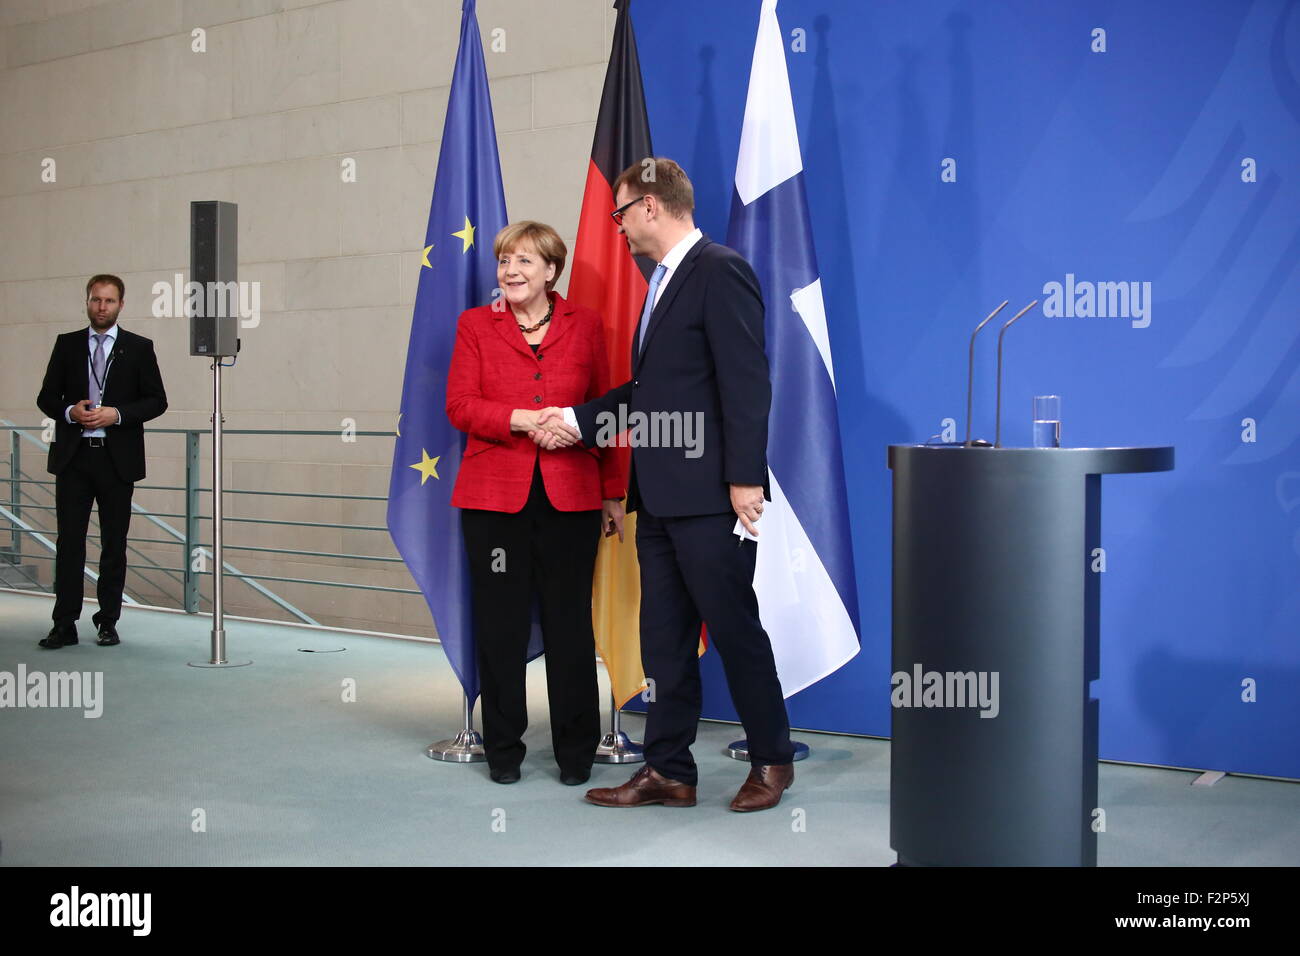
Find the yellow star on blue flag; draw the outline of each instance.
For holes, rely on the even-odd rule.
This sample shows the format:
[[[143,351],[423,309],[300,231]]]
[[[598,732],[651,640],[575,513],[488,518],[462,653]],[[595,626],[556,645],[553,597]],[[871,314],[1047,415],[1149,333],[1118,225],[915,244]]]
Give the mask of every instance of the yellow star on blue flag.
[[[421,485],[423,486],[430,476],[438,478],[436,467],[441,456],[437,456],[430,458],[426,450],[422,448],[422,461],[407,466],[421,472]]]
[[[471,223],[469,217],[465,215],[464,220],[464,228],[457,232],[450,234],[454,237],[462,239],[463,243],[462,253],[467,252],[473,245],[475,228]]]

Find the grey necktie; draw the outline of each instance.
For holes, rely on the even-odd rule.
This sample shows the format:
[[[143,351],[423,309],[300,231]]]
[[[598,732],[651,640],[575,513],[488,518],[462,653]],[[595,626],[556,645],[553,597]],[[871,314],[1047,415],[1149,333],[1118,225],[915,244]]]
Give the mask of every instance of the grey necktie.
[[[104,352],[104,340],[107,336],[102,333],[95,333],[94,337],[96,341],[91,361],[92,369],[91,381],[89,387],[90,402],[92,407],[98,407],[102,402],[102,386],[104,382],[106,366]]]

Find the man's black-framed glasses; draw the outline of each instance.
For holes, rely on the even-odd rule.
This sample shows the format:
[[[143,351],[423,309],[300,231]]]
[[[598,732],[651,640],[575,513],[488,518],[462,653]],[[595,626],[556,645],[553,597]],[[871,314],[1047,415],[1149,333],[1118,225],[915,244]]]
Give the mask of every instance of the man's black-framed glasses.
[[[613,220],[617,225],[622,225],[625,212],[627,210],[636,203],[648,197],[644,195],[632,200],[610,213]]]

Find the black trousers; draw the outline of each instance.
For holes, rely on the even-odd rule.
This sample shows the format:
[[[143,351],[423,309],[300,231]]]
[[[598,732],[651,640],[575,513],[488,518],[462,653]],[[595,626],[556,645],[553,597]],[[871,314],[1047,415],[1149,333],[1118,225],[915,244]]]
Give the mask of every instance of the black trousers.
[[[470,509],[462,511],[462,531],[470,568],[485,753],[491,769],[518,768],[526,752],[522,738],[528,722],[525,688],[525,670],[534,596],[539,600],[553,745],[556,761],[562,771],[590,770],[601,735],[592,615],[592,583],[601,523],[601,511],[560,512],[550,505],[537,467],[528,501],[519,514]]]
[[[691,750],[703,702],[697,652],[702,620],[706,624],[710,645],[720,655],[731,698],[745,730],[752,764],[790,764],[793,758],[787,714],[768,635],[762,627],[753,582],[758,542],[740,540],[732,533],[736,520],[735,513],[658,519],[641,508],[638,512],[636,534],[641,584],[640,639],[644,673],[653,683],[645,730],[644,753],[647,764],[665,776],[694,786],[698,774]]]
[[[106,447],[91,445],[91,439],[76,439],[81,443],[72,458],[57,475],[55,485],[57,532],[54,586],[56,599],[52,615],[55,626],[72,626],[80,616],[83,604],[83,573],[86,557],[86,538],[92,506],[97,503],[99,510],[101,553],[97,591],[100,611],[93,616],[94,624],[113,623],[119,619],[127,567],[127,541],[134,484],[118,477]]]

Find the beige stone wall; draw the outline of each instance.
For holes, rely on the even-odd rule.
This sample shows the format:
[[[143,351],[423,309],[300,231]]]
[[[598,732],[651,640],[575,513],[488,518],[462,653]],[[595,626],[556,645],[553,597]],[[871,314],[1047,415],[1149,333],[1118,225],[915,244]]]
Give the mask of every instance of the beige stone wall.
[[[211,398],[207,362],[189,356],[185,321],[150,316],[152,284],[188,270],[188,202],[218,198],[239,203],[239,279],[261,282],[261,324],[241,331],[243,355],[226,377],[227,429],[337,429],[348,418],[361,430],[391,430],[398,406],[415,284],[459,30],[461,0],[6,0],[0,7],[0,395],[0,417],[29,425],[40,421],[34,399],[54,335],[84,323],[83,285],[100,270],[122,275],[128,287],[121,325],[155,340],[171,407],[154,428],[207,428]],[[572,247],[614,16],[610,0],[480,0],[478,7],[510,215],[551,222]],[[385,496],[393,442],[385,438],[230,436],[227,488]],[[267,585],[326,624],[430,635],[428,612],[420,597],[296,584]],[[413,583],[401,564],[231,550],[227,558],[245,572],[411,588]],[[395,557],[387,533],[231,522],[227,544]],[[384,502],[231,495],[226,506],[231,517],[384,526]],[[184,436],[164,433],[149,437],[149,486],[182,484]],[[132,532],[140,549],[177,568],[182,551],[159,529],[137,520]],[[227,589],[229,613],[284,616],[247,588],[234,582]],[[154,511],[182,512],[181,494],[142,486],[136,500]],[[192,52],[192,30],[206,30],[206,53]],[[343,159],[356,160],[357,182],[342,182]],[[130,585],[146,599],[160,591],[134,576]],[[27,453],[26,470],[45,477],[37,455]],[[46,159],[55,161],[56,182],[41,181]],[[496,29],[504,29],[505,51],[490,49]]]

